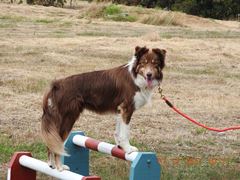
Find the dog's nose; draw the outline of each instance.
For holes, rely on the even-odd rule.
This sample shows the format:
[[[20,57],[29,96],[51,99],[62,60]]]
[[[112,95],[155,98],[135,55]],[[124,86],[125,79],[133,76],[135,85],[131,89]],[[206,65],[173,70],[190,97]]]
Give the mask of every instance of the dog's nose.
[[[152,73],[147,73],[147,77],[149,80],[152,76]]]

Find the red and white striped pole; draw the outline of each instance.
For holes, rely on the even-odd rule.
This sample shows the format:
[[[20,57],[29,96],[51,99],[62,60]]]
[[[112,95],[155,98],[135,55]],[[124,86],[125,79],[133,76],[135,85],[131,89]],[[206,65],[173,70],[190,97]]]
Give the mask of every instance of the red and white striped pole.
[[[103,142],[97,141],[99,140],[92,139],[92,138],[81,135],[75,135],[73,138],[73,143],[76,145],[90,149],[96,151],[108,154],[121,159],[133,162],[136,157],[137,157],[138,153],[139,152],[126,153],[121,149],[117,146],[109,143]]]

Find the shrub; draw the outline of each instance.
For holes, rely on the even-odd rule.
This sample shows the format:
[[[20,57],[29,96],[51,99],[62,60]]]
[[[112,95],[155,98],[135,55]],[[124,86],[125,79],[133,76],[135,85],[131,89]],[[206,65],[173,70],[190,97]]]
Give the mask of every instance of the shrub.
[[[216,1],[212,0],[205,1],[197,0],[176,0],[175,3],[172,8],[174,10],[182,11],[187,13],[190,14],[213,18],[220,19],[234,18],[240,11],[240,7],[239,0],[226,0],[222,1],[220,0]]]
[[[133,16],[131,16],[127,13],[122,12],[121,8],[119,8],[121,7],[114,4],[110,4],[112,5],[108,5],[104,10],[104,18],[106,19],[110,19],[114,21],[127,21],[132,22],[136,21],[136,18]]]
[[[149,8],[158,7],[165,8],[169,10],[175,10],[184,12],[189,14],[201,16],[210,18],[223,19],[231,19],[236,18],[240,11],[240,5],[239,0],[131,0],[133,1],[125,0],[113,0],[113,2],[118,3],[129,5],[140,5]]]
[[[31,4],[30,5],[34,4],[46,6],[52,6],[63,7],[64,5],[65,2],[66,4],[66,0],[27,0],[27,4]]]
[[[114,15],[122,13],[122,11],[120,7],[114,4],[110,4],[112,5],[107,6],[104,11],[104,14],[107,15]]]

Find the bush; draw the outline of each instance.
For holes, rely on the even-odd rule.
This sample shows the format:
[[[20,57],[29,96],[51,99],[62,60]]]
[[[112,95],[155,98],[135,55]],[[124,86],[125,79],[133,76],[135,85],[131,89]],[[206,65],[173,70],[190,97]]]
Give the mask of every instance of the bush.
[[[119,8],[121,7],[114,4],[112,4],[108,6],[104,9],[104,18],[106,19],[110,19],[114,21],[127,21],[132,22],[136,21],[136,18],[132,16],[131,16],[127,13],[122,12],[121,8]]]
[[[172,8],[174,10],[182,11],[193,15],[198,15],[200,16],[213,18],[220,19],[230,19],[235,18],[240,11],[240,5],[239,0],[209,0],[205,1],[201,0],[176,0],[176,1]]]
[[[66,0],[27,0],[27,4],[34,5],[32,4],[47,6],[52,6],[63,7],[64,5],[65,2],[66,4]]]
[[[189,14],[201,16],[210,18],[223,19],[232,19],[237,17],[237,16],[240,12],[240,0],[113,0],[113,2],[118,3],[129,5],[141,5],[148,8],[159,7],[170,10],[175,10],[184,12]]]
[[[110,4],[112,5],[107,6],[104,11],[105,15],[114,15],[122,13],[121,8],[118,6],[114,4]]]

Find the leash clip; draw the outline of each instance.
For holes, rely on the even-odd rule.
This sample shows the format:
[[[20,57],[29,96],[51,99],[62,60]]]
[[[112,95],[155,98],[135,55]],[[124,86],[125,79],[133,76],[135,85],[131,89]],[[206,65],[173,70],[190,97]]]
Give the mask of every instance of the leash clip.
[[[162,99],[166,96],[163,95],[163,90],[160,86],[160,84],[158,87],[158,91]]]

